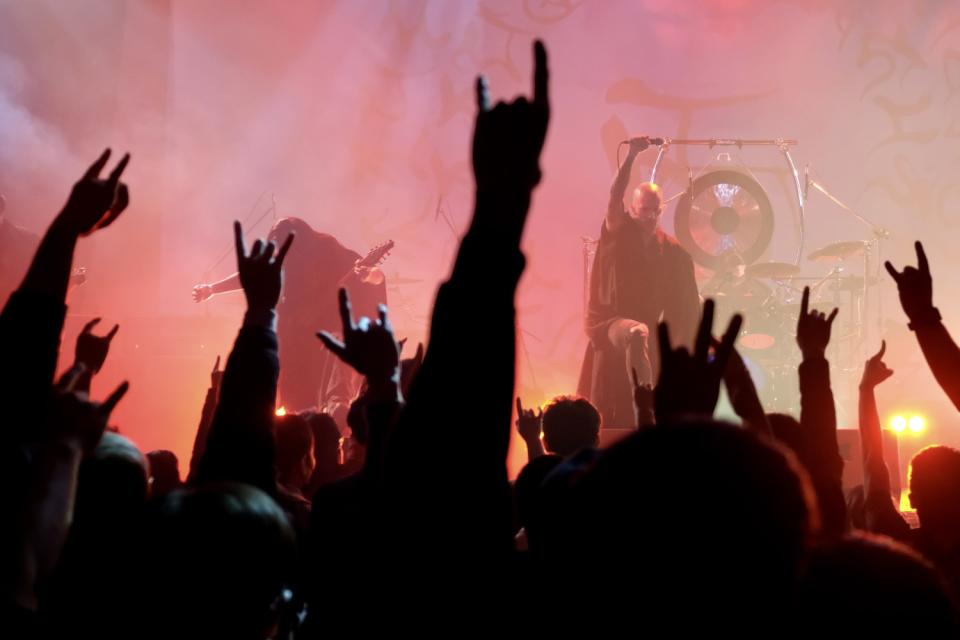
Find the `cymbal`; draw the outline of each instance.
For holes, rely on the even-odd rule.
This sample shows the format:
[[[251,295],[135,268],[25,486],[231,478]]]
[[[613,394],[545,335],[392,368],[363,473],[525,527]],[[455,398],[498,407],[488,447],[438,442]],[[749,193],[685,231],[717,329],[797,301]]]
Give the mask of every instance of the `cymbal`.
[[[833,291],[861,291],[864,286],[864,278],[861,276],[848,276],[836,281],[832,281],[828,288]],[[870,286],[877,284],[878,280],[876,276],[870,276],[867,280],[867,285]]]
[[[857,255],[861,255],[869,243],[865,241],[847,241],[829,244],[808,255],[808,260],[816,262],[827,262],[840,261]]]
[[[785,279],[796,275],[800,272],[800,268],[795,265],[789,263],[775,262],[765,262],[748,265],[745,270],[746,275],[756,278],[779,279]]]

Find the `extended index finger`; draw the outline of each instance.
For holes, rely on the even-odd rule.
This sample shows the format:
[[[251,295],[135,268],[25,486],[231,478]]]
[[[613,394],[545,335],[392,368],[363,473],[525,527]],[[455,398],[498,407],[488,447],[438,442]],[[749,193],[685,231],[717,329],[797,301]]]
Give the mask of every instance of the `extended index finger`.
[[[880,349],[874,357],[876,359],[882,359],[885,353],[886,349],[886,343],[883,339],[881,345]]]
[[[235,247],[238,260],[246,257],[246,252],[241,223],[235,220],[234,225]]]
[[[343,330],[344,339],[346,339],[347,334],[356,328],[352,315],[352,309],[348,293],[346,289],[341,287],[338,294],[339,300],[339,308]]]
[[[114,391],[100,406],[100,411],[104,416],[109,417],[113,410],[129,389],[129,383],[125,380]]]
[[[714,316],[715,305],[713,300],[708,298],[704,301],[701,321],[696,340],[694,353],[696,358],[700,360],[706,360],[710,343],[712,336],[712,328]]]
[[[91,320],[85,324],[81,332],[83,334],[90,333],[94,326],[98,324],[102,319],[98,317]]]
[[[921,242],[917,241],[915,245],[918,261],[918,268],[922,273],[929,274],[929,267],[928,260]]]
[[[128,164],[130,159],[130,154],[126,153],[118,164],[110,174],[108,180],[115,184],[119,182],[120,177]]]
[[[734,344],[742,326],[743,318],[740,314],[735,314],[731,319],[727,329],[721,341],[720,346],[715,353],[715,363],[721,372],[725,371],[728,362],[734,350]]]
[[[533,103],[538,106],[545,107],[549,106],[548,88],[549,74],[547,63],[547,55],[545,47],[542,41],[538,39],[534,43],[534,60],[535,64],[534,73],[533,98]]]
[[[84,179],[93,179],[98,178],[100,173],[104,167],[110,156],[111,152],[110,148],[106,148],[99,158],[88,168],[84,175]]]

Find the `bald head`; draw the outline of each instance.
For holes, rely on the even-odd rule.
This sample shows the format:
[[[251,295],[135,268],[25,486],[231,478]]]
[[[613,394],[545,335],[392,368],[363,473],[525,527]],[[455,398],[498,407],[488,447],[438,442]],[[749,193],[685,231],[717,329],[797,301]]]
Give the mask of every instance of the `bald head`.
[[[650,200],[655,199],[658,203],[662,203],[662,190],[658,184],[651,182],[642,182],[635,190],[633,196],[633,204],[637,205],[645,199]]]
[[[644,230],[653,233],[659,224],[663,204],[662,191],[658,184],[650,182],[644,182],[638,186],[634,192],[629,212],[630,218]]]

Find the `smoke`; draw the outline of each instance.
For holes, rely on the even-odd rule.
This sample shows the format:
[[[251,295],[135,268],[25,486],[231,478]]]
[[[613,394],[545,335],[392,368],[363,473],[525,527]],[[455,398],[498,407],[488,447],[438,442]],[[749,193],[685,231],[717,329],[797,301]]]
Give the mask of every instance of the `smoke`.
[[[73,179],[69,168],[80,166],[69,148],[63,133],[55,125],[32,113],[28,104],[29,76],[24,64],[9,55],[0,53],[0,192],[5,194],[8,204],[7,214],[17,223],[38,231],[46,221],[37,219],[44,205],[57,206],[50,202],[62,198],[66,193],[50,192],[53,185],[68,185]]]

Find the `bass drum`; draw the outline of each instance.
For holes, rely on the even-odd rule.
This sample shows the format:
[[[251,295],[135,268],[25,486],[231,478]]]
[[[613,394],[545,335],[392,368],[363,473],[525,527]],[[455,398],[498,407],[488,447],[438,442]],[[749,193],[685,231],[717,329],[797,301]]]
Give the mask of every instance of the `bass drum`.
[[[737,347],[746,353],[757,353],[774,349],[783,339],[783,316],[768,289],[743,293],[736,291],[729,293],[719,293],[714,296],[716,307],[715,326],[724,327],[735,313],[740,313],[744,320],[737,342]]]
[[[790,318],[784,307],[773,299],[744,315],[744,322],[737,345],[752,353],[768,352],[771,357],[779,355],[793,343],[793,335],[790,328]]]

